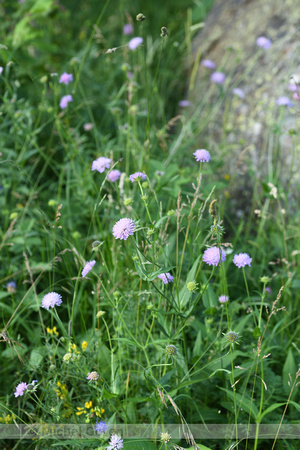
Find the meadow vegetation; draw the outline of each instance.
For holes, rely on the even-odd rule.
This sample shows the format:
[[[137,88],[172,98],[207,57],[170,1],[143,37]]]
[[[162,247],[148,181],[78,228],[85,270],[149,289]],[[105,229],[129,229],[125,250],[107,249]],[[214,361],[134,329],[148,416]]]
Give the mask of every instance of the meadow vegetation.
[[[248,170],[253,186],[243,210],[237,211],[231,192],[238,192],[239,179],[226,172],[231,155],[211,147],[206,127],[214,120],[212,104],[202,104],[200,137],[198,114],[188,114],[187,92],[193,72],[191,42],[212,2],[196,1],[149,2],[146,10],[139,1],[114,0],[81,2],[77,1],[31,0],[2,3],[0,62],[0,143],[1,266],[0,270],[1,340],[1,366],[0,424],[43,425],[50,436],[1,440],[1,448],[55,448],[199,449],[297,449],[297,441],[277,436],[281,426],[299,424],[299,356],[300,258],[299,211],[295,206],[295,192],[281,182],[280,174]],[[85,439],[52,439],[50,426],[62,424],[90,424],[95,434]],[[214,83],[214,100],[219,109],[233,95],[229,77],[225,86],[219,74],[210,79],[210,67],[206,67],[207,89]],[[208,427],[212,424],[233,425],[233,435],[217,439],[199,437],[193,423]],[[153,439],[127,437],[126,427],[141,424],[157,426]],[[234,425],[243,425],[246,433],[254,425],[274,425],[272,437],[261,436],[259,426],[251,437],[242,439]],[[298,130],[283,130],[279,125],[273,133],[287,133],[299,152]],[[172,433],[169,424],[184,426],[185,434]],[[284,115],[290,105],[278,105]],[[244,101],[242,92],[235,92],[240,101]]]

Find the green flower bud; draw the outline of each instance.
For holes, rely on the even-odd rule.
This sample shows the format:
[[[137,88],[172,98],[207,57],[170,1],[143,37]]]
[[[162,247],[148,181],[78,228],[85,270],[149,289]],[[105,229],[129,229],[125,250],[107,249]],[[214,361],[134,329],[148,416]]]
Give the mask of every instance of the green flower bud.
[[[161,29],[161,33],[160,36],[163,37],[167,37],[168,35],[168,31],[166,27],[162,27]]]
[[[177,346],[172,345],[168,345],[166,348],[166,353],[171,356],[173,356],[177,354],[178,350],[176,347]]]
[[[126,198],[124,201],[124,205],[127,206],[132,204],[133,202],[131,198]]]
[[[192,292],[196,291],[198,287],[198,284],[194,281],[190,281],[192,282],[187,283],[187,289]]]
[[[261,276],[260,281],[265,284],[269,282],[270,280],[270,278],[266,276],[263,277],[262,278]]]
[[[138,15],[137,13],[136,20],[141,22],[147,19],[146,18],[142,13],[139,13]]]

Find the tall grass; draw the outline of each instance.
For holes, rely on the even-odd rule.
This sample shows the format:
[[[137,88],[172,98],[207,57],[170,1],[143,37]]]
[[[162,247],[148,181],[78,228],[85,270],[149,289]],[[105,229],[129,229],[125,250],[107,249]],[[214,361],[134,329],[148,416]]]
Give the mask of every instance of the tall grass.
[[[238,181],[223,173],[224,158],[210,146],[209,125],[226,100],[226,88],[214,89],[214,103],[202,100],[203,121],[178,109],[177,101],[184,97],[182,70],[194,29],[198,29],[203,9],[195,8],[193,25],[190,9],[186,17],[179,1],[163,15],[159,6],[147,12],[137,8],[129,14],[125,3],[108,1],[100,8],[95,2],[93,14],[80,24],[75,6],[44,3],[40,12],[32,1],[2,9],[22,31],[27,44],[27,55],[15,31],[11,31],[1,52],[4,68],[1,78],[1,234],[1,376],[0,421],[6,424],[98,424],[100,419],[110,427],[106,433],[95,432],[87,439],[65,440],[37,435],[35,439],[3,440],[3,448],[43,448],[53,446],[75,448],[107,448],[111,434],[123,435],[125,449],[179,448],[280,448],[297,449],[296,443],[279,435],[282,425],[298,424],[299,330],[299,214],[289,209],[289,196],[277,179],[277,195],[265,179],[253,181],[253,195],[245,209],[250,210],[248,221],[237,217],[230,187]],[[232,435],[201,437],[192,425],[233,424]],[[157,425],[159,432],[151,435],[152,440],[126,434],[131,424]],[[201,162],[195,161],[199,131],[212,160]],[[135,230],[122,240],[115,223],[126,218],[134,222]],[[45,296],[53,291],[61,295],[62,304],[45,309]],[[102,156],[110,159],[109,169],[91,171],[92,163]],[[132,52],[127,45],[132,36],[143,36],[143,44]],[[232,259],[241,253],[248,253],[247,264],[237,268]],[[122,25],[131,20],[135,33],[129,37],[122,35]],[[263,424],[277,425],[271,437],[261,434]],[[74,75],[68,86],[58,82],[64,71]],[[172,434],[174,424],[184,425],[185,435]],[[73,96],[66,109],[59,106],[64,95]],[[57,53],[65,25],[66,48]],[[81,275],[86,262],[96,261],[86,276]],[[145,22],[135,22],[135,15],[141,11],[147,16]],[[170,37],[160,37],[160,27],[167,26]],[[114,169],[122,173],[116,181],[109,181]],[[25,11],[40,27],[22,19]],[[42,63],[32,64],[32,57],[41,54]],[[132,182],[129,177],[137,172],[145,173]],[[47,39],[39,42],[41,28]],[[209,249],[217,248],[212,261]],[[249,432],[256,423],[255,436]],[[242,437],[239,425],[245,426]],[[91,12],[85,4],[84,13]],[[79,37],[74,43],[75,30]]]

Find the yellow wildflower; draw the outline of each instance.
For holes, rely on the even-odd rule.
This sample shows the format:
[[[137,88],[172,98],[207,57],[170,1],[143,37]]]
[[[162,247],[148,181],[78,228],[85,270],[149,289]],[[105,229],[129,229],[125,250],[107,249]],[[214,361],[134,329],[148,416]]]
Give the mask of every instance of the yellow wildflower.
[[[47,332],[48,333],[52,335],[52,334],[56,334],[54,335],[59,336],[59,333],[57,331],[57,327],[56,326],[52,328],[54,329],[52,329],[48,327],[46,328]]]
[[[85,351],[88,345],[87,341],[83,341],[81,345],[82,346],[82,350]]]

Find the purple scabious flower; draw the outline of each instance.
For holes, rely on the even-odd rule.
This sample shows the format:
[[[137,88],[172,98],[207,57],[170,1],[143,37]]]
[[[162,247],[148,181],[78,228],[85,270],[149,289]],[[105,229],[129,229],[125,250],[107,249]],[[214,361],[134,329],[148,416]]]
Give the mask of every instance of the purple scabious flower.
[[[295,92],[293,91],[297,91],[298,87],[295,83],[290,83],[288,87],[289,90]]]
[[[283,96],[279,97],[276,101],[277,104],[281,106],[285,106],[292,107],[293,105],[290,99],[288,99],[290,98],[286,96]]]
[[[134,51],[135,50],[143,43],[143,38],[141,37],[135,37],[131,39],[128,44],[129,49]]]
[[[43,297],[42,303],[42,307],[48,310],[49,310],[50,307],[53,308],[56,306],[60,306],[62,302],[62,298],[61,295],[55,292],[50,292]]]
[[[178,102],[178,105],[181,107],[189,107],[191,104],[191,102],[187,100],[182,100]]]
[[[239,253],[234,256],[233,263],[239,268],[247,266],[245,265],[251,266],[252,258],[246,253]]]
[[[67,85],[71,82],[73,81],[73,75],[71,74],[67,74],[69,73],[64,72],[61,76],[59,80],[59,83],[63,83],[63,84]]]
[[[97,422],[96,423],[94,426],[94,430],[99,434],[104,434],[108,429],[108,427],[105,421],[101,421],[101,420]]]
[[[136,181],[143,181],[147,179],[147,177],[145,173],[141,172],[135,172],[135,173],[130,175],[129,178],[132,183]]]
[[[85,131],[89,131],[93,129],[94,126],[93,123],[85,123],[83,126],[83,127]]]
[[[162,280],[164,284],[167,284],[174,281],[174,277],[169,273],[163,273],[159,275],[158,275],[157,279],[158,278]]]
[[[113,234],[116,239],[126,240],[129,236],[134,234],[135,228],[135,222],[132,220],[128,218],[123,218],[116,222],[116,223],[113,228]]]
[[[97,381],[99,378],[99,374],[95,371],[92,372],[87,374],[89,375],[85,378],[88,379],[90,381]]]
[[[298,92],[294,92],[293,97],[294,100],[300,100],[300,96]]]
[[[242,99],[245,99],[245,94],[243,90],[239,88],[234,88],[232,92],[233,92],[234,95],[236,95]]]
[[[129,35],[133,34],[133,26],[130,24],[128,23],[124,25],[123,30],[124,35]]]
[[[257,45],[265,50],[269,49],[272,45],[272,44],[271,40],[263,36],[260,36],[256,41],[256,43]]]
[[[225,82],[226,78],[225,74],[222,72],[217,71],[213,72],[210,78],[211,82],[218,84],[223,84]]]
[[[119,450],[123,448],[123,440],[120,435],[119,437],[117,434],[113,434],[110,439],[109,446],[108,448],[107,446],[107,450]]]
[[[218,300],[220,303],[224,303],[228,302],[229,298],[228,296],[222,295],[220,296],[219,296]]]
[[[120,177],[121,176],[121,172],[118,170],[113,170],[107,175],[107,179],[112,182],[113,182],[117,181]]]
[[[63,109],[67,108],[68,104],[68,103],[73,101],[73,99],[72,95],[66,95],[61,98],[60,105],[61,109]]]
[[[102,156],[97,159],[98,160],[93,161],[91,171],[97,170],[99,173],[103,173],[105,170],[110,168],[111,160],[110,158],[102,157]]]
[[[209,162],[211,158],[210,154],[207,150],[203,149],[198,149],[192,154],[196,156],[195,157],[196,161],[205,162]]]
[[[7,283],[5,287],[6,287],[8,292],[12,294],[16,293],[17,289],[17,286],[15,282],[13,281],[11,281]]]
[[[218,266],[218,265],[220,262],[220,249],[216,246],[215,246],[205,250],[203,257],[203,261],[209,265],[211,265]],[[221,250],[221,260],[223,263],[226,259],[226,255],[222,248]]]
[[[19,383],[16,387],[16,391],[15,389],[14,395],[15,397],[22,396],[23,396],[23,395],[26,390],[28,386],[27,383],[23,382]]]
[[[265,290],[266,294],[271,294],[272,290],[269,286],[266,286]]]
[[[212,60],[208,59],[205,59],[201,61],[201,65],[209,69],[215,69],[216,65],[215,64]]]
[[[93,261],[87,262],[84,267],[81,274],[83,278],[84,277],[92,270],[92,269],[96,262],[94,259]]]

